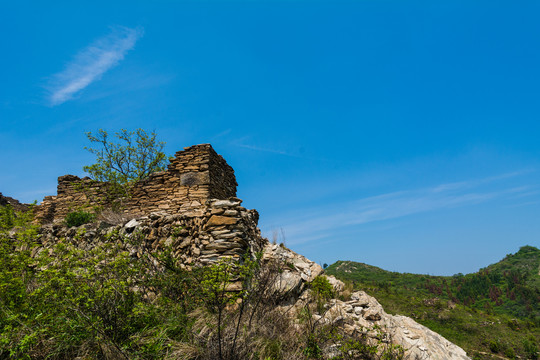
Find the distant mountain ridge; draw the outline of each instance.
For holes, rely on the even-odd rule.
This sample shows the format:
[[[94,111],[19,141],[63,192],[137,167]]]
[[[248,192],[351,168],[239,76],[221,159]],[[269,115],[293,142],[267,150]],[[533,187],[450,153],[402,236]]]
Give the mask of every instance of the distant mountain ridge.
[[[508,255],[502,260],[479,270],[478,272],[465,275],[461,274],[450,276],[435,276],[392,272],[370,265],[348,261],[338,261],[327,268],[328,273],[343,279],[387,287],[389,282],[394,285],[415,288],[424,292],[466,305],[478,308],[492,306],[496,312],[505,313],[509,312],[513,315],[521,318],[540,317],[540,250],[532,246],[523,246],[517,253]]]

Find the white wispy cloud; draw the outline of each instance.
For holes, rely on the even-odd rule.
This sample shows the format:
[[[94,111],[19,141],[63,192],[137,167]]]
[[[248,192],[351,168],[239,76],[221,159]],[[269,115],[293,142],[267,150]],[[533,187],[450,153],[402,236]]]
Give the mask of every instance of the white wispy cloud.
[[[107,71],[117,65],[134,46],[143,33],[142,29],[135,29],[124,27],[114,27],[109,34],[96,40],[88,46],[83,49],[65,66],[64,70],[52,76],[46,87],[49,92],[48,101],[53,106],[61,104],[73,98],[73,96],[101,77]]]
[[[230,144],[238,147],[255,151],[281,155],[294,158],[309,160],[325,162],[340,163],[350,163],[350,161],[339,160],[333,159],[327,159],[316,157],[307,156],[303,154],[300,154],[276,148],[266,147],[261,146],[257,145],[253,145],[245,143],[246,140],[250,140],[250,136],[246,136],[239,139],[233,140]]]
[[[274,149],[251,145],[245,144],[237,144],[237,146],[248,149],[256,151],[267,152],[282,155],[294,157],[300,157],[281,150]]]
[[[393,192],[334,204],[310,209],[303,209],[300,216],[285,214],[282,219],[274,219],[281,223],[291,244],[297,244],[324,238],[330,236],[334,232],[348,226],[356,226],[369,223],[399,218],[410,215],[449,208],[473,205],[502,198],[512,198],[516,196],[525,198],[536,195],[529,186],[498,186],[494,189],[486,191],[482,189],[485,185],[524,174],[523,171],[474,180],[442,184],[436,186],[415,190]]]

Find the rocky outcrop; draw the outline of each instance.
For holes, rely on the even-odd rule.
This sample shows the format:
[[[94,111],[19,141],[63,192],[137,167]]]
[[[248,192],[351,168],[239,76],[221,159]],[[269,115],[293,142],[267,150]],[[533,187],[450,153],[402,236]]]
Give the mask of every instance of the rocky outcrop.
[[[367,337],[369,342],[376,344],[381,341],[388,344],[400,345],[405,351],[404,359],[459,360],[465,360],[470,359],[462,349],[426,327],[405,316],[387,314],[377,300],[362,291],[358,291],[351,294],[347,300],[332,299],[324,305],[325,312],[313,314],[314,320],[339,327],[349,336],[353,338]],[[316,276],[323,275],[323,269],[317,264],[283,246],[267,244],[264,251],[264,259],[268,261],[276,259],[284,262],[283,271],[277,282],[281,291],[291,295],[288,305],[294,314],[299,314],[310,301],[310,290],[308,285]],[[327,277],[336,294],[340,294],[344,289],[344,283],[332,276]],[[326,350],[328,357],[339,356],[334,347]]]
[[[281,264],[280,271],[280,275],[275,279],[274,290],[280,293],[281,297],[290,303],[294,304],[303,292],[307,289],[307,285],[324,271],[321,266],[294,252],[287,248],[283,245],[271,244],[266,241],[262,258],[263,264],[276,263]]]
[[[452,360],[464,360],[469,359],[464,350],[424,326],[405,316],[387,314],[377,300],[362,291],[352,293],[348,301],[333,299],[326,306],[328,311],[325,315],[325,320],[331,323],[339,322],[349,336],[359,336],[364,334],[371,338],[373,343],[380,340],[402,346],[405,351],[405,359],[429,359]]]

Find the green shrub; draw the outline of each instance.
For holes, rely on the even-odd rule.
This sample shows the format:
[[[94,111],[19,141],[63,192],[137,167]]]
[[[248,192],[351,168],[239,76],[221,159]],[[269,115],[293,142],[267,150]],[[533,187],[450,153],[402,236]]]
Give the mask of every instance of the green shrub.
[[[359,339],[353,338],[343,340],[339,349],[342,355],[341,357],[345,360],[353,359],[358,358],[355,356],[361,356],[362,358],[369,359],[373,358],[377,354],[378,348],[376,345],[369,345],[366,340],[365,336],[363,336]]]
[[[4,206],[0,206],[0,229],[4,230],[8,230],[12,228],[15,224],[16,215],[11,205],[7,204],[9,205]]]
[[[27,211],[15,211],[12,206],[13,205],[8,204],[4,206],[0,206],[0,232],[8,231],[16,227],[19,228],[27,228],[31,227],[31,222],[33,218],[33,204],[29,207]]]
[[[493,353],[497,353],[500,352],[501,348],[500,344],[499,342],[495,340],[491,340],[489,343],[489,347],[490,349]]]
[[[525,339],[522,341],[523,343],[524,350],[527,356],[527,359],[537,360],[538,358],[538,348],[536,344],[536,341],[532,335],[529,339]]]
[[[312,290],[314,294],[314,298],[316,302],[318,312],[323,314],[324,310],[324,303],[329,299],[333,297],[334,293],[333,288],[328,279],[324,276],[317,276],[310,285]]]
[[[311,334],[308,338],[306,346],[304,350],[303,349],[303,354],[309,359],[318,359],[322,358],[322,351],[317,341],[317,340],[313,334]]]
[[[509,358],[510,359],[515,359],[515,353],[512,347],[507,347],[504,352],[505,356]]]
[[[71,212],[66,215],[65,222],[68,227],[76,227],[92,222],[95,218],[95,214],[94,214],[81,210],[77,211],[75,211]]]
[[[324,300],[330,299],[334,295],[333,292],[333,288],[328,279],[324,276],[318,276],[312,281],[311,286],[312,290],[315,292],[317,299]]]

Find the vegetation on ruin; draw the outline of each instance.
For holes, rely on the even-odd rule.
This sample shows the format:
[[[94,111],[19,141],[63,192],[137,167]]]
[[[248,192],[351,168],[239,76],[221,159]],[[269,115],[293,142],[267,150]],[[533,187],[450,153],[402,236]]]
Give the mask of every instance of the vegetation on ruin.
[[[19,214],[9,207],[0,207],[0,359],[213,359],[230,360],[234,359],[293,360],[321,358],[323,350],[332,344],[338,344],[339,355],[333,359],[402,359],[403,348],[384,343],[368,345],[364,337],[351,338],[341,333],[339,328],[321,321],[313,321],[312,314],[317,312],[318,299],[328,298],[331,288],[322,276],[311,284],[313,298],[297,318],[291,318],[275,305],[282,300],[275,287],[276,280],[286,265],[275,262],[260,266],[260,258],[246,257],[241,263],[225,258],[211,266],[187,270],[176,259],[170,248],[156,253],[126,251],[125,244],[140,246],[145,237],[136,231],[127,235],[111,228],[105,241],[93,243],[92,247],[79,247],[88,230],[86,226],[77,227],[75,238],[66,238],[49,248],[38,247],[39,227],[31,223],[31,212]]]
[[[524,246],[515,254],[509,254],[504,259],[473,274],[448,276],[433,276],[391,272],[369,265],[348,261],[339,261],[329,266],[326,271],[377,298],[387,312],[409,316],[460,346],[476,359],[489,359],[499,355],[507,358],[538,359],[540,342],[540,250],[531,246]]]
[[[95,164],[84,166],[83,170],[89,174],[92,179],[103,182],[111,183],[111,191],[120,196],[129,196],[133,184],[146,178],[154,172],[161,171],[166,168],[167,158],[163,150],[165,142],[157,140],[155,132],[148,133],[140,128],[134,131],[122,129],[114,134],[113,139],[104,129],[99,129],[95,135],[91,132],[86,133],[88,140],[96,147],[84,147],[90,152],[96,156]]]
[[[66,215],[64,221],[67,227],[73,227],[73,226],[77,227],[84,224],[92,222],[96,217],[97,216],[93,213],[82,210],[79,210],[70,212]]]

